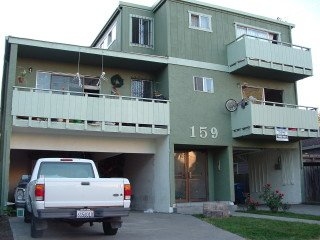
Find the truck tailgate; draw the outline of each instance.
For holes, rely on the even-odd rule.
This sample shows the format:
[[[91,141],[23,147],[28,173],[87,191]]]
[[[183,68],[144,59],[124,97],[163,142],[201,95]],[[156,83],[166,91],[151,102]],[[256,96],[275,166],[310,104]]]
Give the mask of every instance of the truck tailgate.
[[[112,178],[108,179],[80,178],[45,178],[45,192],[44,207],[83,207],[120,206],[124,206],[123,196],[124,190],[124,186],[123,179]]]

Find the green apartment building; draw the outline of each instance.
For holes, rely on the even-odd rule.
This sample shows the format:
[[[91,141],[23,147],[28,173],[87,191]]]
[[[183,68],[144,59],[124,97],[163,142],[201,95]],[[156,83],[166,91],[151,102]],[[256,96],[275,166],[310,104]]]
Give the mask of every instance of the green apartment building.
[[[285,194],[284,202],[301,203],[303,199],[302,155],[299,141],[306,138],[319,137],[316,108],[297,106],[297,95],[296,82],[312,75],[313,70],[310,49],[292,44],[291,32],[293,24],[190,0],[161,0],[152,7],[147,7],[121,2],[90,47],[72,45],[11,37],[7,37],[6,41],[1,108],[1,206],[12,200],[13,190],[20,176],[31,172],[34,163],[40,157],[77,157],[94,159],[102,177],[123,176],[129,178],[133,188],[132,208],[138,210],[152,209],[161,212],[178,211],[210,201],[241,201],[234,186],[241,186],[241,191],[248,192],[257,200],[264,184],[268,183]],[[237,104],[232,106],[230,99],[234,99]]]

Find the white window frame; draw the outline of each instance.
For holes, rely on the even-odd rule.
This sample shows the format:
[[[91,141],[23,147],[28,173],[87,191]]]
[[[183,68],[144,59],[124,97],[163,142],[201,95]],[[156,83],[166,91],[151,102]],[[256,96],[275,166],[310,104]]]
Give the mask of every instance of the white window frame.
[[[150,17],[142,16],[138,15],[130,14],[130,19],[129,36],[129,42],[130,46],[135,46],[149,48],[154,48],[154,19]],[[132,40],[132,18],[137,18],[150,21],[150,27],[149,31],[151,31],[151,33],[148,37],[150,38],[148,42],[150,43],[146,44],[141,43],[141,37],[139,34],[139,43],[133,43]]]
[[[205,77],[193,76],[193,81],[194,91],[200,92],[213,93],[214,93],[214,83],[213,78]],[[197,77],[198,79],[202,79],[202,90],[200,89],[195,89],[197,88],[196,81]],[[211,89],[212,90],[208,89],[208,84],[207,86],[208,81],[211,81]]]
[[[189,19],[189,28],[194,29],[210,32],[212,32],[212,16],[207,14],[199,13],[198,12],[188,11]],[[201,27],[201,17],[203,17],[208,18],[208,22],[209,26],[208,27],[210,28],[207,28]],[[199,17],[199,27],[193,26],[192,23],[192,15],[195,15]]]
[[[278,36],[278,37],[277,41],[281,42],[281,33],[276,31],[270,30],[263,28],[258,27],[250,25],[237,22],[234,23],[235,28],[235,32],[236,38],[238,38],[242,36],[237,36],[237,27],[243,27],[247,29],[248,32],[248,28],[254,30],[256,30],[264,32],[271,34],[274,34]],[[267,39],[270,40],[272,39]]]
[[[108,49],[111,45],[116,39],[116,28],[117,22],[115,22],[106,32],[103,37],[100,44],[99,43],[99,47],[104,49]],[[109,42],[109,36],[111,33],[111,42]]]

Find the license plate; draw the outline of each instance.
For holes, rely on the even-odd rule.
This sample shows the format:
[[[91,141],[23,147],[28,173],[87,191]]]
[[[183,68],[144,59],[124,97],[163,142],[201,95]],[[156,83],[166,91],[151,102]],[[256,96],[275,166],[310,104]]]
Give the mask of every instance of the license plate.
[[[77,210],[77,218],[93,218],[94,216],[94,211],[89,209],[79,209],[81,210]]]

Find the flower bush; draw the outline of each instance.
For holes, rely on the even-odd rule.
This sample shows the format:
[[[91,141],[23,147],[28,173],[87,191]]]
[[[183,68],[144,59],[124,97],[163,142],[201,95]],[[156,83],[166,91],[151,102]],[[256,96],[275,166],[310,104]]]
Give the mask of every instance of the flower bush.
[[[272,190],[271,186],[270,184],[266,184],[263,188],[262,194],[258,197],[262,199],[272,212],[277,212],[282,206],[283,205],[282,200],[284,196],[284,194],[283,194],[277,190],[276,191]]]
[[[246,193],[244,194],[245,196],[245,205],[248,211],[252,211],[256,210],[258,205],[259,205],[259,202],[258,201],[254,201],[254,200],[255,199],[251,198],[250,193]]]

